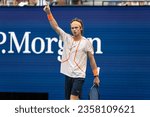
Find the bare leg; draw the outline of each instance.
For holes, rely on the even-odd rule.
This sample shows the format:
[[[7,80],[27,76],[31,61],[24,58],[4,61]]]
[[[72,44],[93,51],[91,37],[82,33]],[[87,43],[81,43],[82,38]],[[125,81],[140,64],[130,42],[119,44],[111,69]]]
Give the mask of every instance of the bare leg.
[[[71,95],[70,98],[70,100],[79,100],[79,96]]]

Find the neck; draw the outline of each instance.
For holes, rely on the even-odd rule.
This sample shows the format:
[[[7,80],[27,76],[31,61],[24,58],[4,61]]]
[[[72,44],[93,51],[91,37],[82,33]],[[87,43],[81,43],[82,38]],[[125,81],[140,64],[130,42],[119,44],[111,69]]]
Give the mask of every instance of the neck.
[[[73,36],[74,41],[78,41],[82,39],[82,36],[80,35],[78,36]]]

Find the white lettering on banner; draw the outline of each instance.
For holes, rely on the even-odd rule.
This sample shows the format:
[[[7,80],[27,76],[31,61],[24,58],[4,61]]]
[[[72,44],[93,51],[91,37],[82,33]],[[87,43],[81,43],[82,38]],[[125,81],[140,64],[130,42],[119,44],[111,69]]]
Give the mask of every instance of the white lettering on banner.
[[[101,50],[101,42],[100,38],[96,37],[95,38],[91,39],[93,38],[86,38],[90,40],[89,41],[93,44],[94,41],[98,42],[97,43],[97,51],[94,53],[98,54],[102,54],[103,52]]]
[[[0,32],[0,35],[2,35],[2,41],[0,41],[0,45],[4,44],[6,41],[6,34],[4,32]],[[1,40],[1,39],[0,38],[0,40]]]
[[[31,53],[29,50],[29,34],[32,32],[27,32],[25,33],[21,43],[21,45],[19,45],[17,38],[14,32],[8,32],[10,35],[10,51],[9,49],[8,53],[14,53],[12,46],[14,41],[14,44],[16,47],[18,53],[20,53],[21,49],[23,45],[23,43],[25,43],[25,51],[24,49],[23,53]],[[25,41],[26,42],[24,42],[24,41]]]
[[[38,54],[43,54],[41,53],[50,54],[54,54],[54,50],[53,52],[52,47],[53,43],[58,43],[58,47],[59,47],[58,51],[58,55],[59,55],[57,58],[58,61],[61,61],[61,57],[63,50],[63,44],[62,40],[57,39],[59,38],[53,37],[54,38],[47,37],[43,38],[41,37],[36,37],[31,40],[30,38],[31,32],[25,32],[22,39],[20,40],[19,38],[19,41],[18,42],[18,37],[17,39],[15,32],[11,32],[13,31],[9,32],[7,33],[9,34],[3,33],[5,32],[0,32],[0,46],[4,45],[7,41],[7,45],[9,42],[9,50],[6,50],[4,47],[1,52],[3,53],[1,54],[6,54],[6,52],[9,54],[14,54],[16,49],[16,53],[31,54],[31,53]],[[97,37],[93,38],[87,38],[92,44],[94,43],[98,44],[96,45],[96,49],[95,53],[97,54],[101,54],[103,53],[101,49],[102,49],[101,46],[101,39]],[[37,50],[37,42],[41,43],[40,44],[40,48],[41,49]],[[10,36],[7,36],[8,35]],[[19,42],[20,41],[20,44]],[[1,50],[1,47],[0,48]]]
[[[51,38],[53,39],[46,37],[48,38],[44,38],[47,40],[48,44],[47,43],[48,46],[47,51],[44,53],[49,54],[53,54],[54,52],[52,50],[52,42],[58,42],[58,39],[54,37],[55,38]]]
[[[32,51],[36,54],[39,54],[43,52],[45,48],[45,44],[43,39],[39,37],[35,37],[37,38],[34,38],[31,44]],[[38,53],[36,50],[36,41],[39,40],[41,44],[39,45],[41,45],[40,50]],[[26,46],[25,45],[25,47],[26,47]]]
[[[63,44],[62,40],[59,40],[58,45],[60,49],[58,50],[58,54],[61,55],[62,55],[63,51]],[[59,61],[61,61],[61,56],[58,56],[57,59]]]

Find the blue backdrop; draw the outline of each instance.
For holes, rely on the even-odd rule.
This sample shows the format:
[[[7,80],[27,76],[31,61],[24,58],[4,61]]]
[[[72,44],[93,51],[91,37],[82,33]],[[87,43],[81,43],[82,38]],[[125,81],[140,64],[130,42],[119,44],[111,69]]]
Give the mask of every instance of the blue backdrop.
[[[101,49],[104,54],[95,54],[95,56],[97,63],[101,68],[100,76],[101,82],[100,89],[101,99],[105,100],[109,99],[114,100],[120,100],[125,99],[130,100],[135,99],[150,99],[150,7],[51,7],[52,11],[58,23],[65,31],[70,33],[70,23],[71,19],[77,17],[82,19],[84,23],[84,33],[85,37],[89,37],[93,38],[97,37],[101,39]],[[46,54],[47,46],[48,43],[45,38],[50,36],[50,38],[54,37],[58,38],[57,34],[52,30],[49,24],[46,16],[44,12],[42,7],[1,7],[0,10],[0,32],[0,92],[47,92],[49,95],[48,99],[59,100],[64,99],[64,79],[62,74],[60,74],[60,62],[57,60],[59,47],[57,42],[53,42],[52,47],[52,51],[55,53]],[[25,32],[31,32],[29,36],[29,48],[31,53],[27,54],[23,54],[23,53],[25,47],[24,43],[19,54],[12,43],[14,52],[14,54],[7,53],[10,49],[10,40],[11,40],[9,32],[14,32],[19,44],[23,38]],[[83,91],[83,99],[88,99],[88,95],[89,89],[92,85],[93,77],[89,63],[88,62],[87,76],[84,84]],[[44,40],[45,44],[45,48],[43,52],[39,54],[35,54],[32,50],[31,44],[35,37],[40,37]],[[36,51],[40,51],[40,39],[36,43]],[[3,44],[4,38],[4,34],[6,36],[6,40]],[[96,50],[96,44],[94,44],[95,52]]]

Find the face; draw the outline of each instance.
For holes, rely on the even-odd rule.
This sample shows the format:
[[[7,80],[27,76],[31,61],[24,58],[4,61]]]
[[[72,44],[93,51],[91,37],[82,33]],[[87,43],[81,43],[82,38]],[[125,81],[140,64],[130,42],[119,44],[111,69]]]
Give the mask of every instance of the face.
[[[77,36],[81,35],[82,28],[80,23],[76,21],[73,21],[71,24],[71,31],[73,35],[73,36]]]

